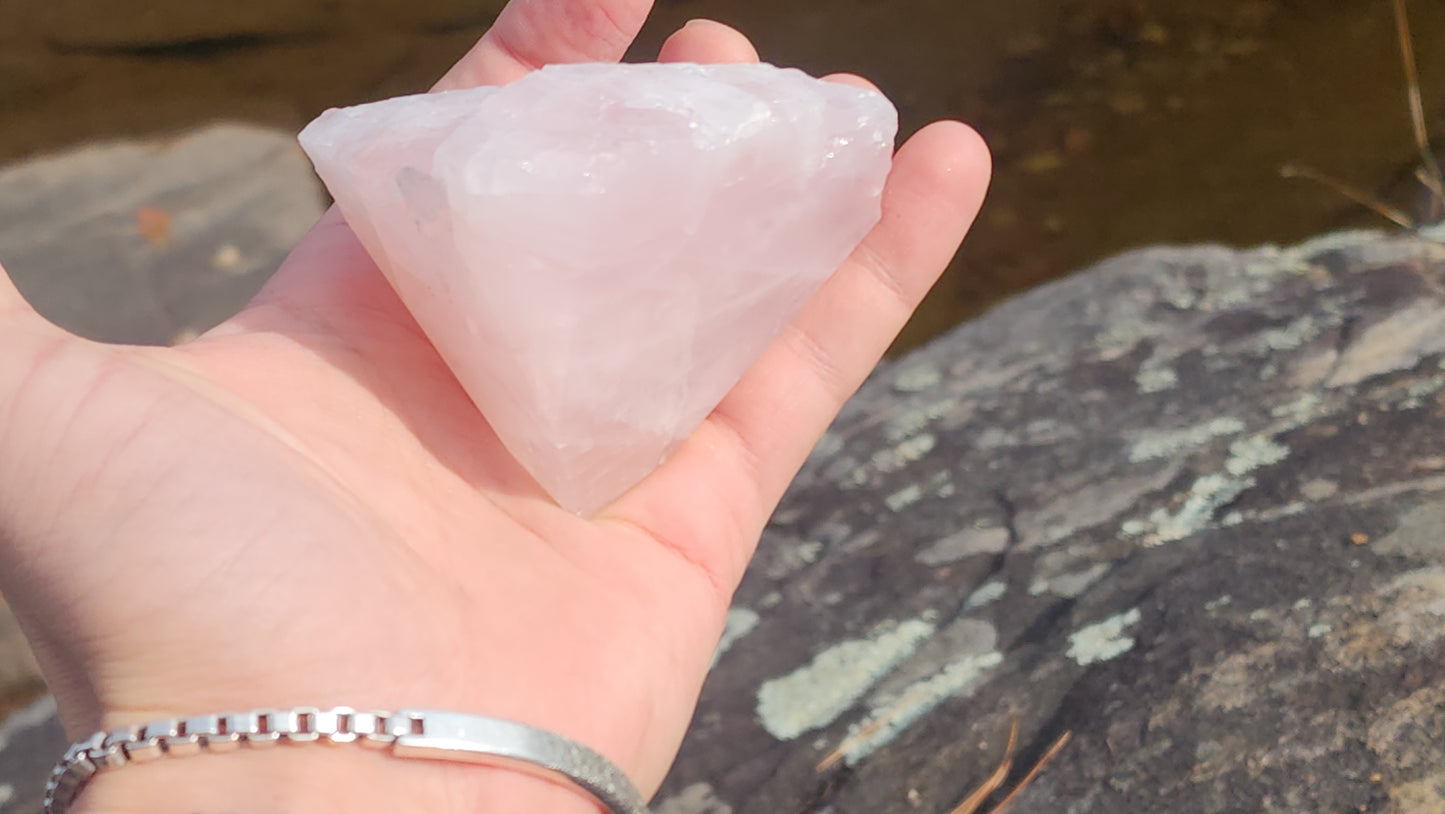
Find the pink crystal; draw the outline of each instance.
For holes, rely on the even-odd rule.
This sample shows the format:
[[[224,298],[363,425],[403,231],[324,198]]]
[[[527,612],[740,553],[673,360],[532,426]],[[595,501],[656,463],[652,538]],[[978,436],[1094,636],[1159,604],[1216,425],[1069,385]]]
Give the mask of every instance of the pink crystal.
[[[647,475],[699,424],[880,217],[880,195],[890,163],[897,113],[882,95],[766,65],[569,65],[543,68],[510,85],[400,98],[325,113],[303,131],[300,141],[358,237],[506,446],[560,505],[580,513],[593,513]]]

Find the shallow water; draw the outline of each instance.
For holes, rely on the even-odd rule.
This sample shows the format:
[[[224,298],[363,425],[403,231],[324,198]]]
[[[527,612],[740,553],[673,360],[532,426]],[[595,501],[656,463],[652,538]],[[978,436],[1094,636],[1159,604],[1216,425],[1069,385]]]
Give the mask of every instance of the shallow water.
[[[1130,247],[1157,242],[1285,243],[1338,225],[1390,225],[1317,185],[1278,177],[1280,165],[1298,161],[1371,189],[1415,196],[1405,181],[1414,157],[1390,4],[1385,0],[661,0],[633,55],[647,59],[670,29],[691,17],[712,15],[752,34],[765,59],[818,72],[849,70],[871,77],[897,101],[906,131],[939,117],[961,118],[978,126],[994,148],[997,174],[984,215],[949,273],[905,333],[899,347],[920,342],[1011,293]],[[274,0],[185,5],[168,0],[0,0],[0,162],[94,138],[166,132],[225,117],[298,128],[324,107],[423,89],[483,31],[498,4],[439,0]],[[1445,97],[1445,3],[1415,1],[1412,8],[1427,102]]]

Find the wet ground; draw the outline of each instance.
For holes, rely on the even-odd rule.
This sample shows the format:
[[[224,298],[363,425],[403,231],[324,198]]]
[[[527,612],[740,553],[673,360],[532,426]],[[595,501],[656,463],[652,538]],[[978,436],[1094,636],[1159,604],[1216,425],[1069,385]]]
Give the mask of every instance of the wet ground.
[[[690,17],[711,15],[752,34],[766,59],[819,72],[847,69],[872,77],[897,101],[908,131],[938,116],[969,120],[984,132],[996,153],[997,177],[981,221],[950,273],[904,336],[905,345],[922,341],[1005,295],[1130,247],[1157,242],[1222,241],[1237,244],[1286,241],[1345,224],[1389,225],[1318,185],[1278,177],[1281,164],[1300,161],[1369,189],[1403,188],[1414,156],[1390,4],[1384,0],[852,0],[662,0],[634,55],[649,58],[666,32]],[[493,0],[215,0],[202,4],[173,0],[5,0],[0,5],[0,162],[92,139],[169,132],[222,117],[257,121],[295,129],[325,107],[422,89],[479,35],[500,5]],[[1427,103],[1445,95],[1445,2],[1415,0],[1412,7]]]

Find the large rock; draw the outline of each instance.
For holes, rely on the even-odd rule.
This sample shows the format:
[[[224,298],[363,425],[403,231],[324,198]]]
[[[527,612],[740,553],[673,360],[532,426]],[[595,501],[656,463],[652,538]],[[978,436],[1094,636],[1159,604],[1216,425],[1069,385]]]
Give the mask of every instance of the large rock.
[[[32,704],[0,723],[0,814],[39,814],[42,810],[44,783],[52,766],[69,745],[58,720],[53,699],[47,697]]]
[[[1445,246],[1413,236],[1341,233],[1288,249],[1145,249],[1020,297],[877,373],[825,438],[781,507],[736,601],[732,631],[658,808],[661,812],[820,812],[862,814],[947,811],[987,778],[1002,757],[1011,720],[1022,726],[1012,783],[1065,731],[1074,738],[1017,799],[1009,814],[1114,812],[1445,812],[1445,601]]]
[[[289,249],[322,213],[324,197],[292,135],[240,125],[217,125],[177,139],[93,146],[0,169],[0,259],[24,295],[52,321],[79,334],[104,341],[161,344],[201,332],[232,314],[258,290]]]

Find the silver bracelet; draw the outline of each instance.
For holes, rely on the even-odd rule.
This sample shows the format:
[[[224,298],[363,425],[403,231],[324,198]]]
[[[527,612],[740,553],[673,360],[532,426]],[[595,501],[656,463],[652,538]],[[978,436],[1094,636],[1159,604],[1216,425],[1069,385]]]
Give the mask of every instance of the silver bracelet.
[[[44,814],[64,814],[94,775],[107,769],[164,758],[234,751],[241,748],[264,748],[284,743],[354,743],[399,757],[466,762],[516,769],[558,783],[577,787],[614,814],[649,814],[644,799],[621,770],[597,752],[556,734],[523,724],[481,716],[440,711],[402,710],[397,712],[365,711],[341,707],[325,710],[315,708],[269,709],[166,720],[99,733],[72,745],[50,774],[44,797]]]

